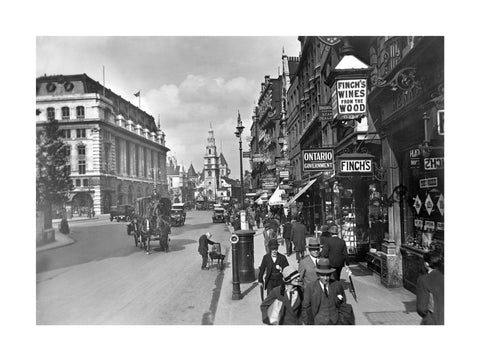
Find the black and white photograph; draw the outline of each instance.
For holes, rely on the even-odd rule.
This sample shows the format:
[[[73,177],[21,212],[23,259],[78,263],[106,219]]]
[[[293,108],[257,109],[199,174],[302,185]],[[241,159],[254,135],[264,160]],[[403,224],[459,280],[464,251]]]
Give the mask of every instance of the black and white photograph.
[[[4,221],[15,218],[4,244],[10,277],[20,264],[25,265],[25,281],[15,282],[9,296],[22,298],[21,311],[11,312],[7,324],[13,323],[13,346],[23,334],[34,346],[27,357],[52,360],[63,359],[197,358],[260,359],[273,356],[302,357],[330,347],[323,356],[403,360],[414,356],[439,358],[472,354],[447,347],[446,340],[455,337],[455,328],[477,323],[468,315],[476,296],[476,272],[462,267],[464,262],[475,266],[475,232],[476,178],[470,174],[475,166],[474,93],[464,82],[477,82],[475,41],[468,30],[442,28],[451,6],[438,5],[441,11],[408,1],[395,7],[376,2],[313,3],[241,4],[183,2],[166,6],[148,1],[113,6],[87,1],[84,9],[49,0],[31,17],[33,25],[11,45],[26,52],[21,63],[6,69],[12,79],[20,71],[23,85],[9,92],[23,112],[4,135],[6,169],[26,173],[11,179]],[[27,241],[28,257],[24,258],[15,243]],[[19,132],[25,132],[26,147],[20,147]],[[290,19],[305,12],[304,20]],[[445,124],[445,107],[451,116]],[[461,296],[466,303],[450,301]],[[35,75],[35,100],[31,90]],[[35,236],[35,252],[29,245]]]

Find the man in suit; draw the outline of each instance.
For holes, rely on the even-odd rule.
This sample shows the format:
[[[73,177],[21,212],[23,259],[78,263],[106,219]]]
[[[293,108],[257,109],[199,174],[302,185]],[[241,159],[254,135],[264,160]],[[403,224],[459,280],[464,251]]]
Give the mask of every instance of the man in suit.
[[[302,312],[303,290],[300,284],[300,276],[296,269],[292,266],[288,266],[283,269],[282,274],[283,284],[274,288],[263,302],[260,307],[262,314],[262,321],[267,324],[271,324],[268,313],[268,308],[275,300],[279,300],[282,304],[279,313],[278,325],[302,325]]]
[[[278,243],[276,239],[271,239],[268,244],[268,247],[270,251],[268,254],[264,255],[259,269],[258,279],[258,283],[262,285],[267,291],[267,295],[274,288],[281,285],[283,283],[282,278],[282,273],[283,269],[289,265],[286,257],[278,252]]]
[[[441,271],[442,257],[440,253],[434,251],[424,254],[424,263],[427,273],[419,277],[417,281],[417,312],[422,318],[422,325],[444,325],[444,276]]]
[[[320,241],[317,239],[312,237],[308,239],[308,245],[309,255],[308,255],[300,261],[298,272],[299,270],[300,279],[305,287],[310,282],[316,281],[318,278],[316,270],[317,269],[316,265],[317,261],[320,256]]]
[[[285,239],[286,253],[287,256],[290,256],[292,252],[291,233],[292,225],[289,219],[287,218],[283,226],[283,230],[282,237]]]
[[[202,257],[202,264],[201,269],[204,270],[208,270],[207,264],[208,260],[208,245],[214,245],[215,243],[211,240],[212,234],[208,232],[204,234],[199,238],[199,244],[198,251],[199,253]]]
[[[322,257],[329,259],[331,265],[335,270],[334,277],[337,281],[341,281],[340,280],[341,271],[344,265],[349,266],[349,264],[346,245],[345,241],[337,236],[338,232],[338,226],[333,225],[328,229],[331,236],[326,239],[322,252]]]
[[[293,221],[292,219],[291,240],[294,245],[296,256],[297,262],[299,262],[303,259],[306,247],[306,227],[300,222],[294,219]]]
[[[331,268],[329,260],[324,258],[319,258],[316,271],[318,276],[318,280],[307,284],[305,288],[302,306],[303,322],[308,325],[337,325],[339,318],[338,308],[342,302],[346,302],[346,297],[343,288],[339,282],[331,279],[330,277],[335,270],[334,268]]]
[[[271,253],[268,245],[273,238],[276,242],[276,236],[274,235],[274,231],[271,227],[269,223],[268,222],[265,226],[263,233],[264,240],[264,244],[266,253],[267,254]]]

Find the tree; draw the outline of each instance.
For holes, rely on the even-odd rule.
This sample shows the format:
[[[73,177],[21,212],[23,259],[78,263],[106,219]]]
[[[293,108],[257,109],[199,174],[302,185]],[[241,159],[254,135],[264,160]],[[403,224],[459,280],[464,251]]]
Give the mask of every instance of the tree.
[[[37,209],[41,209],[45,211],[46,226],[51,227],[51,212],[52,204],[61,204],[67,200],[68,192],[73,189],[73,185],[69,173],[67,165],[67,146],[60,137],[59,126],[57,120],[51,120],[46,123],[45,127],[37,131],[36,158],[36,201]]]

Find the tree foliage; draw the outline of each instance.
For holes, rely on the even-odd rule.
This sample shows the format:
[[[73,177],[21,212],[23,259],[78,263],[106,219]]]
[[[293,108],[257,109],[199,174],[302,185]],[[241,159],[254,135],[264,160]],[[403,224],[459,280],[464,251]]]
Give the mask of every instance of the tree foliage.
[[[67,146],[60,137],[59,125],[57,120],[51,120],[46,123],[45,127],[37,131],[36,158],[36,201],[37,207],[49,204],[62,203],[67,200],[68,192],[74,188],[68,172],[67,163]]]

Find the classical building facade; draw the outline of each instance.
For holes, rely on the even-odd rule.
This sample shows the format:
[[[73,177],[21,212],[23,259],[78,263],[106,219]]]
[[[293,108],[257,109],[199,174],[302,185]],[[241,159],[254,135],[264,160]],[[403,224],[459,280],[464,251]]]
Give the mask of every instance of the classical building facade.
[[[79,213],[86,208],[93,208],[97,214],[110,212],[111,206],[122,204],[132,204],[136,198],[151,195],[155,186],[161,195],[167,196],[166,154],[169,150],[165,144],[165,133],[156,125],[153,117],[89,77],[85,74],[65,75],[43,76],[36,79],[36,105],[37,109],[36,126],[38,130],[51,119],[58,119],[62,136],[68,147],[68,154],[70,166],[70,175],[75,187],[71,193],[67,207],[67,216]]]

